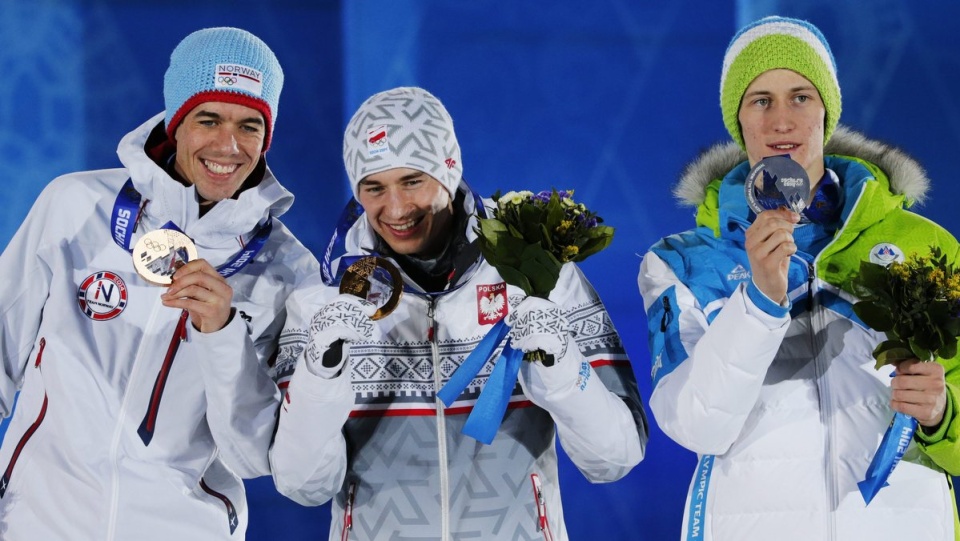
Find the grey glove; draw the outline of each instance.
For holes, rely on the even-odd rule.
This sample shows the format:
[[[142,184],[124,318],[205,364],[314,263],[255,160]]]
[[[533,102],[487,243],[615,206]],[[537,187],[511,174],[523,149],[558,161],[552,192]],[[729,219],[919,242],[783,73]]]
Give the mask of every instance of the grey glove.
[[[569,337],[569,325],[560,307],[551,301],[537,297],[527,297],[520,303],[512,314],[509,323],[511,327],[510,336],[512,346],[516,349],[528,352],[539,349],[558,358],[563,357],[566,353]]]
[[[353,295],[340,294],[317,311],[311,321],[308,333],[308,343],[305,353],[307,367],[315,375],[329,379],[337,376],[341,372],[348,351],[343,346],[344,342],[370,341],[378,329],[371,317],[377,310],[376,305]]]
[[[535,403],[548,410],[552,402],[584,387],[591,370],[576,345],[570,346],[570,326],[559,306],[548,300],[535,297],[528,297],[520,303],[512,315],[510,337],[513,348],[526,352],[540,349],[547,353],[552,362],[522,362],[520,371],[519,380],[525,394]]]

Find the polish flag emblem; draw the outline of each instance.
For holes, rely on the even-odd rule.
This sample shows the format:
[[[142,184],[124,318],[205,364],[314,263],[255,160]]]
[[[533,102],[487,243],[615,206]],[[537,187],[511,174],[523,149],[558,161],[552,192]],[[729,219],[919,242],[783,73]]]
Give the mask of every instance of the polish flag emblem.
[[[498,284],[486,285],[477,285],[477,292],[478,323],[482,325],[495,324],[507,315],[506,284],[502,282]]]

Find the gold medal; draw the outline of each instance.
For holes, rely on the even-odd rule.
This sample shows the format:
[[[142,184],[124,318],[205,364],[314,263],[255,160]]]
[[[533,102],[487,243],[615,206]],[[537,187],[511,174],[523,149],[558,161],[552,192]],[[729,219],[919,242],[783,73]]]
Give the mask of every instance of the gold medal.
[[[172,276],[177,270],[188,262],[198,258],[197,250],[192,240],[182,232],[171,229],[159,229],[147,233],[138,240],[132,252],[134,268],[145,280],[155,285],[168,285],[172,283]]]
[[[394,265],[384,258],[371,256],[360,259],[349,266],[345,271],[339,286],[339,292],[354,295],[374,304],[379,308],[371,319],[378,320],[388,315],[398,306],[403,288],[403,281],[400,272]]]

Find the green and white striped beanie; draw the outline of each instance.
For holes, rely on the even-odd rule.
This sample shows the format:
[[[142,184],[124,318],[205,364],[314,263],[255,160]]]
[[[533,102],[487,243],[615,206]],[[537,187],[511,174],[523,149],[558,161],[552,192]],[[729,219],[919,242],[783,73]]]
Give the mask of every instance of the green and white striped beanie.
[[[785,17],[771,16],[756,21],[742,28],[731,40],[724,57],[720,88],[720,100],[724,123],[729,133],[741,148],[745,147],[738,119],[741,100],[748,86],[762,73],[775,69],[789,69],[808,79],[818,90],[826,111],[824,127],[824,145],[829,140],[837,125],[841,113],[842,103],[835,60],[828,43],[820,31],[809,22]]]

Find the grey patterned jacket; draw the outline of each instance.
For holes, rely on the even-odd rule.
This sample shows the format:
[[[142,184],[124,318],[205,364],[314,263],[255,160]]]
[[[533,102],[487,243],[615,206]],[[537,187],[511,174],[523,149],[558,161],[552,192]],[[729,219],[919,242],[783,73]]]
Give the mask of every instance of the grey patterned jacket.
[[[524,361],[520,379],[496,437],[488,446],[460,433],[495,362],[489,361],[453,405],[446,409],[435,395],[495,322],[504,317],[522,298],[522,290],[505,284],[498,272],[480,257],[453,287],[441,294],[427,295],[409,280],[398,309],[379,321],[374,340],[349,345],[349,369],[333,379],[322,379],[305,368],[303,356],[311,317],[339,292],[325,285],[318,274],[291,297],[274,377],[286,392],[270,460],[277,490],[303,505],[320,505],[333,498],[330,540],[439,540],[468,539],[525,540],[567,540],[557,476],[556,434],[577,468],[592,482],[610,482],[620,478],[642,459],[647,439],[647,426],[635,379],[619,336],[594,289],[575,265],[566,264],[550,300],[563,307],[578,348],[570,348],[580,369],[574,382],[532,372],[558,369]],[[360,247],[373,245],[373,233],[362,215],[346,235],[347,254],[370,253]],[[474,238],[474,198],[466,196],[468,237]],[[533,378],[556,388],[527,396]]]

